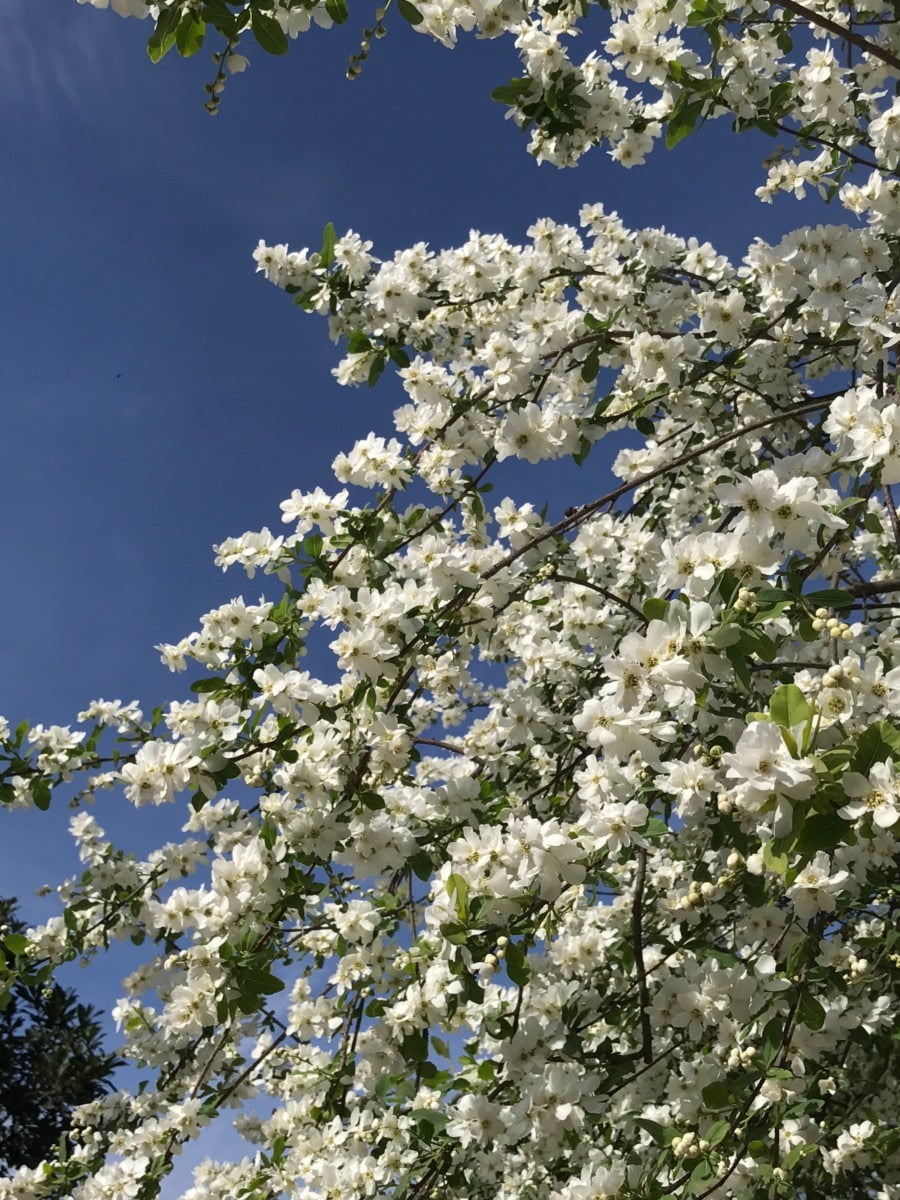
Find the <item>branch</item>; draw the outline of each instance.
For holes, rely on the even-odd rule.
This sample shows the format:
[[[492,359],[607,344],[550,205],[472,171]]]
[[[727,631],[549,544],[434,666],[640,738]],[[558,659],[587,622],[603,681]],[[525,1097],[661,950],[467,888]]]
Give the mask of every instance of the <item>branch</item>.
[[[846,586],[850,594],[861,597],[900,592],[900,580],[895,579],[886,581],[864,581]]]
[[[780,410],[768,417],[749,423],[681,455],[665,465],[643,474],[623,484],[595,500],[576,509],[574,513],[540,533],[496,564],[482,575],[482,580],[488,580],[548,538],[568,532],[578,526],[589,516],[601,508],[614,502],[622,496],[667,473],[725,445],[759,429],[767,427],[783,419],[792,419],[828,406],[837,395],[844,394],[839,392],[811,401],[788,410]]]
[[[779,6],[785,10],[791,12],[809,22],[832,33],[876,58],[900,70],[900,59],[890,51],[881,47],[842,25],[794,0],[779,0]]]

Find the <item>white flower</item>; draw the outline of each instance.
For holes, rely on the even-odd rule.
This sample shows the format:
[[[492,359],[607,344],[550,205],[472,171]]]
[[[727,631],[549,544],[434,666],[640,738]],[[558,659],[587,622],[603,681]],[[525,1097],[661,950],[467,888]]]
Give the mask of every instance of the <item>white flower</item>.
[[[851,802],[839,809],[839,815],[845,819],[852,820],[860,819],[870,814],[875,825],[881,829],[888,829],[900,819],[900,793],[892,762],[876,762],[870,769],[868,778],[854,772],[848,772],[841,778],[841,784],[846,795],[852,798]]]

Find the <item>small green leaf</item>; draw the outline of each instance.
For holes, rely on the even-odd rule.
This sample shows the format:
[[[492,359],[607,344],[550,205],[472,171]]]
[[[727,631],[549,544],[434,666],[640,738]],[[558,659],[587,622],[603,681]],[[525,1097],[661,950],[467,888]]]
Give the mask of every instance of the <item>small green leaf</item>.
[[[822,850],[832,850],[842,845],[853,844],[850,840],[853,834],[853,824],[840,818],[836,813],[826,813],[808,817],[796,842],[796,849],[805,854],[812,854]]]
[[[510,941],[506,949],[505,962],[507,974],[512,982],[521,988],[529,983],[531,976],[531,970],[527,960],[527,955],[521,943]]]
[[[433,1109],[414,1109],[408,1114],[417,1125],[428,1127],[431,1131],[443,1130],[450,1118],[448,1113]]]
[[[398,7],[401,14],[409,24],[416,26],[422,23],[424,19],[419,10],[408,0],[398,0]]]
[[[494,101],[514,106],[524,97],[530,94],[533,89],[532,81],[528,78],[518,78],[511,79],[508,84],[500,86],[492,91],[491,97]],[[584,323],[588,324],[593,319],[586,316]]]
[[[379,352],[373,358],[368,372],[367,381],[369,388],[374,387],[383,373],[386,362],[386,356],[384,352]]]
[[[286,53],[288,49],[288,38],[277,19],[262,12],[257,8],[252,8],[251,29],[257,42],[265,51],[274,55],[281,55]]]
[[[825,1008],[808,992],[803,991],[798,1002],[797,1013],[800,1020],[811,1030],[818,1031],[823,1027],[826,1016]]]
[[[328,222],[324,228],[323,232],[322,245],[319,255],[322,267],[330,267],[334,261],[335,256],[336,236],[335,228],[332,222]]]
[[[703,1087],[701,1093],[704,1105],[709,1109],[714,1110],[728,1108],[732,1102],[731,1090],[723,1080],[717,1080]]]
[[[794,684],[785,684],[776,689],[770,701],[770,712],[773,722],[782,728],[790,730],[794,727],[805,723],[809,718],[811,710],[801,690]]]
[[[6,936],[4,940],[4,944],[9,951],[15,955],[20,955],[25,951],[28,945],[28,940],[26,936],[22,934],[14,933]]]
[[[195,681],[190,684],[190,690],[197,694],[215,692],[220,690],[226,686],[224,680],[218,677],[207,677]]]
[[[745,693],[749,694],[752,686],[752,681],[747,663],[746,657],[739,646],[730,646],[724,651],[735,673],[736,680],[739,686]]]
[[[900,758],[900,732],[887,722],[880,720],[862,732],[857,739],[856,748],[850,769],[866,776],[875,763]]]
[[[784,1037],[783,1018],[775,1016],[768,1021],[763,1031],[761,1050],[761,1056],[764,1063],[768,1065],[772,1063],[781,1050]]]
[[[710,1146],[715,1146],[722,1142],[731,1132],[731,1126],[729,1122],[724,1120],[720,1120],[713,1123],[705,1132],[702,1136],[708,1142]]]
[[[461,922],[467,922],[469,913],[469,907],[468,903],[469,889],[467,881],[460,874],[452,873],[448,877],[446,887],[448,895],[454,899],[457,916]]]
[[[325,4],[326,12],[336,24],[342,24],[346,22],[349,14],[346,0],[326,0]]]
[[[181,16],[181,10],[176,8],[169,8],[163,10],[158,17],[155,28],[148,41],[147,52],[150,59],[153,63],[158,63],[175,43],[176,39],[176,29]]]
[[[31,791],[35,805],[40,811],[45,811],[50,808],[51,800],[51,786],[48,780],[41,778],[37,778],[31,786]]]
[[[648,621],[657,619],[664,620],[668,612],[669,604],[665,599],[657,597],[649,597],[643,602],[642,609],[643,615]]]
[[[424,1062],[427,1058],[428,1050],[427,1037],[421,1032],[411,1032],[404,1037],[401,1046],[401,1052],[408,1063]]]
[[[849,593],[835,589],[823,589],[804,594],[803,598],[812,608],[824,607],[834,609],[852,609],[858,605],[858,600]]]
[[[409,859],[409,864],[416,877],[425,883],[430,880],[434,869],[432,861],[430,857],[424,850],[420,850]]]
[[[783,877],[786,873],[788,868],[788,857],[784,854],[776,854],[772,847],[772,843],[768,841],[763,844],[762,856],[764,863],[769,870]]]
[[[650,1134],[656,1144],[662,1146],[670,1145],[678,1134],[677,1128],[671,1127],[665,1127],[654,1121],[641,1117],[632,1118],[632,1123],[645,1130]]]
[[[177,48],[181,57],[190,57],[201,49],[205,34],[205,22],[189,9],[176,27],[175,38]]]
[[[147,50],[148,56],[152,63],[157,64],[168,52],[176,44],[176,37],[174,31],[158,39],[152,38],[148,41]]]
[[[701,1159],[692,1170],[686,1191],[690,1194],[707,1189],[707,1185],[714,1175],[714,1171],[711,1163],[706,1159]]]
[[[703,99],[689,99],[689,93],[683,93],[679,98],[668,119],[665,143],[667,149],[671,149],[692,132],[702,114],[703,108]]]

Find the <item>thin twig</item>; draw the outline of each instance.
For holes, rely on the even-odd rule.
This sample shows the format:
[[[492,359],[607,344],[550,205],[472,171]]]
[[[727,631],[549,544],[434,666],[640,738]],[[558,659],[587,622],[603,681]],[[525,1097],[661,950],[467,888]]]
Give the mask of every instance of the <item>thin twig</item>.
[[[643,901],[643,892],[646,874],[647,852],[642,846],[638,852],[632,907],[632,942],[638,986],[643,1061],[647,1064],[651,1063],[653,1058],[652,1043],[652,1031],[649,1012],[650,1000],[643,955],[642,915]]]

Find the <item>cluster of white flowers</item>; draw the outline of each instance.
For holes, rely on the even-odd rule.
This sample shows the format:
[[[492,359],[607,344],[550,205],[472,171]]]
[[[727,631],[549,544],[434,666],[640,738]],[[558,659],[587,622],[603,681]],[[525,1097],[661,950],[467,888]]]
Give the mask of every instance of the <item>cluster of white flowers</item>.
[[[258,245],[257,269],[322,317],[346,352],[334,375],[353,386],[394,367],[406,394],[391,431],[371,432],[334,461],[335,491],[296,489],[280,508],[287,533],[247,532],[216,547],[218,565],[276,577],[281,599],[223,603],[178,643],[158,648],[172,670],[201,669],[194,693],[145,718],[136,706],[98,700],[78,717],[84,728],[0,725],[0,793],[7,804],[49,806],[54,789],[119,790],[136,807],[189,799],[183,838],[139,861],[115,848],[92,813],[77,813],[71,827],[86,871],[59,889],[65,912],[16,945],[15,968],[26,975],[128,937],[153,946],[115,1008],[126,1055],[145,1072],[138,1088],[79,1112],[68,1155],[0,1181],[1,1200],[151,1198],[184,1141],[232,1106],[249,1155],[198,1169],[189,1200],[462,1196],[502,1200],[829,1195],[896,1200],[900,1187],[896,1100],[897,874],[900,834],[900,528],[890,485],[900,482],[896,287],[900,223],[894,90],[900,26],[876,10],[844,7],[638,0],[610,5],[598,50],[570,61],[583,5],[427,0],[404,9],[420,30],[451,46],[460,31],[514,35],[526,75],[503,92],[539,156],[562,165],[602,142],[619,162],[637,164],[665,129],[671,144],[707,115],[801,133],[812,159],[774,162],[764,194],[813,186],[837,193],[855,221],[800,230],[771,246],[758,239],[739,264],[659,228],[633,231],[600,204],[584,206],[578,226],[539,219],[522,245],[480,232],[440,253],[418,244],[381,261],[353,230],[313,251]],[[487,493],[506,461],[584,460],[606,438],[614,445],[613,479],[564,513]],[[343,6],[329,3],[229,6],[265,41],[335,20]],[[170,22],[185,6],[112,0],[116,11]]]

